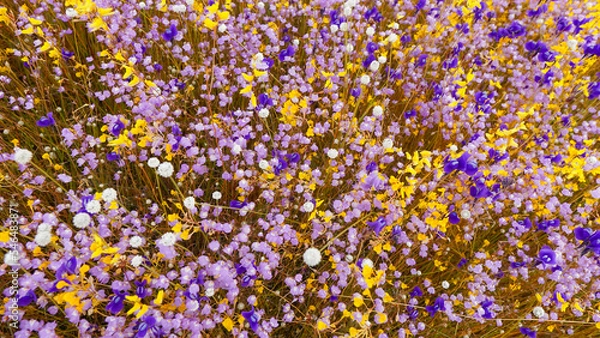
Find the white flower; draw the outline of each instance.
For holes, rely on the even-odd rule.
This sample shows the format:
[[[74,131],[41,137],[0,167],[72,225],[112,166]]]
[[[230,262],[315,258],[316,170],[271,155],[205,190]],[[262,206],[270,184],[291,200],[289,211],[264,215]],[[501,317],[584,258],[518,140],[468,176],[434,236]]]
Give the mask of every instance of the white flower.
[[[375,31],[373,27],[368,27],[366,31],[366,34],[369,36],[373,36],[375,33]]]
[[[469,210],[462,210],[460,214],[460,217],[463,219],[469,219],[471,216],[471,214]]]
[[[362,260],[362,266],[365,267],[363,266],[368,266],[372,268],[373,268],[374,264],[372,260],[368,258],[366,258]]]
[[[73,8],[70,7],[66,9],[65,13],[68,18],[74,18],[78,16],[79,15],[77,11]]]
[[[329,149],[327,153],[327,156],[332,159],[334,159],[339,155],[338,150],[334,149]]]
[[[133,267],[138,267],[142,264],[143,260],[143,257],[139,255],[137,255],[132,258],[131,263]]]
[[[106,188],[102,193],[102,198],[105,202],[110,203],[115,200],[116,200],[117,196],[117,193],[115,189],[111,188]]]
[[[28,150],[19,148],[16,148],[14,155],[14,161],[18,163],[19,164],[24,165],[30,162],[33,156],[32,152]]]
[[[311,267],[313,267],[319,264],[321,260],[321,254],[319,250],[313,247],[307,249],[303,255],[303,259],[306,264]]]
[[[265,159],[259,161],[259,167],[264,170],[266,170],[269,166],[269,165],[268,161],[264,160]]]
[[[234,144],[231,151],[232,151],[232,154],[237,155],[241,152],[242,149],[240,145],[236,144]]]
[[[185,198],[183,202],[184,206],[188,209],[192,209],[195,207],[195,203],[196,203],[195,199],[193,196],[189,196]]]
[[[262,118],[267,118],[269,115],[269,110],[265,108],[263,108],[258,112],[258,116]]]
[[[346,52],[350,53],[354,51],[354,47],[353,45],[349,43],[349,44],[346,45]]]
[[[378,61],[380,64],[384,64],[387,60],[387,57],[383,55],[382,55],[378,57]]]
[[[458,150],[457,146],[453,144],[453,146],[452,144],[449,148],[452,152],[456,152]]]
[[[171,177],[174,171],[174,169],[173,165],[169,162],[164,162],[160,164],[157,169],[157,173],[161,176],[166,178]]]
[[[383,145],[384,149],[389,149],[393,148],[393,140],[389,139],[391,138],[386,138],[385,140],[384,138]]]
[[[330,26],[330,30],[332,34],[334,34],[339,30],[339,26],[334,24]]]
[[[159,240],[162,245],[167,246],[172,246],[174,245],[176,241],[176,237],[174,233],[172,232],[168,232],[164,234],[163,235],[160,240]]]
[[[97,200],[92,200],[86,204],[85,207],[86,211],[93,214],[97,213],[101,210],[101,206],[99,201]]]
[[[39,232],[47,232],[51,231],[51,225],[47,223],[42,223],[38,225],[37,230]]]
[[[382,116],[383,112],[383,108],[380,106],[378,105],[373,108],[373,114],[375,117],[379,117]]]
[[[348,31],[349,27],[348,23],[346,22],[344,22],[340,24],[340,30],[344,32]]]
[[[7,251],[4,255],[4,264],[6,264],[10,266],[14,265],[18,265],[19,263],[20,254],[19,253],[17,250],[10,250],[12,251]]]
[[[91,218],[89,214],[83,212],[76,214],[73,218],[73,225],[78,228],[81,229],[86,228],[91,222]]]
[[[222,198],[222,194],[218,191],[216,191],[212,193],[212,198],[216,200],[220,200]]]
[[[370,65],[369,66],[370,70],[374,72],[378,70],[380,66],[380,63],[377,61],[372,61]]]
[[[173,5],[172,7],[172,11],[176,13],[182,13],[186,12],[186,6],[184,5]]]
[[[303,210],[306,212],[311,212],[313,211],[315,206],[311,201],[307,201],[303,206]]]
[[[218,32],[223,33],[227,31],[227,26],[224,24],[220,24],[218,27]]]
[[[447,289],[450,287],[449,281],[448,283],[445,279],[441,284],[442,288]]]
[[[540,318],[544,316],[545,315],[545,311],[542,307],[538,306],[537,306],[533,308],[533,313],[535,317]]]
[[[576,50],[578,42],[577,40],[571,38],[567,41],[567,45],[572,51]]]
[[[151,157],[147,162],[148,166],[152,168],[156,168],[160,165],[160,161],[155,157]]]
[[[131,238],[130,237],[129,243],[131,247],[136,248],[140,247],[143,243],[143,239],[139,236],[136,235]]]
[[[194,4],[194,0],[185,0],[185,3],[189,6],[193,6]]]
[[[208,297],[212,297],[215,293],[215,289],[213,288],[206,288],[205,291],[205,296]]]
[[[360,80],[361,84],[366,85],[368,85],[370,82],[370,76],[366,75],[362,75],[360,78]]]
[[[52,234],[48,231],[38,231],[36,235],[34,240],[37,245],[41,247],[45,247],[47,245],[51,242]]]
[[[398,39],[398,35],[394,33],[393,33],[388,36],[388,40],[390,43],[394,43]]]
[[[345,261],[349,263],[351,263],[354,259],[354,257],[352,255],[348,254],[345,257]]]

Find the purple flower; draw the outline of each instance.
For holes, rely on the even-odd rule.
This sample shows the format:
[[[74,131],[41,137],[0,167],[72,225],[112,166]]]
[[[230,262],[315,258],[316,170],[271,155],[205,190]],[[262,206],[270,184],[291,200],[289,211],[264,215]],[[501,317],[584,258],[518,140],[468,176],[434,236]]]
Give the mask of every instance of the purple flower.
[[[136,295],[140,298],[142,299],[150,295],[151,293],[151,291],[146,288],[147,282],[147,280],[142,280],[141,282],[135,281],[134,283],[136,286]]]
[[[593,230],[589,228],[585,228],[579,227],[574,230],[575,238],[581,241],[582,241],[586,242],[589,238],[589,237],[593,235]]]
[[[74,55],[74,52],[71,52],[63,48],[61,48],[61,55],[63,58],[63,59],[67,60],[71,59]]]
[[[555,265],[556,263],[556,255],[555,253],[549,246],[545,245],[540,250],[538,254],[538,257],[541,262],[545,265]]]
[[[37,301],[37,297],[34,291],[33,290],[29,290],[25,295],[19,297],[18,300],[17,304],[19,307],[23,307],[28,305],[33,302],[35,302]]]
[[[294,153],[286,155],[286,158],[289,163],[296,163],[300,161],[300,155],[296,152],[294,152]]]
[[[372,53],[373,53],[379,49],[379,45],[377,43],[373,42],[368,42],[366,48],[367,52],[372,55]]]
[[[259,325],[260,316],[255,310],[254,306],[252,306],[252,310],[250,311],[246,311],[241,313],[242,315],[249,324],[251,329],[255,332],[257,332]]]
[[[154,317],[150,316],[146,316],[142,321],[137,324],[135,329],[137,330],[136,338],[141,338],[146,337],[148,330],[150,330],[156,333],[154,329],[156,324],[156,320]]]
[[[484,310],[484,315],[483,313],[482,317],[488,319],[492,319],[493,317],[493,313],[488,308],[494,304],[493,301],[489,300],[487,300],[480,303],[481,308]]]
[[[128,294],[127,291],[123,290],[113,290],[114,294],[114,295],[109,303],[107,304],[106,309],[108,311],[114,315],[118,313],[123,309],[124,305],[125,296],[129,295]]]
[[[464,258],[461,258],[461,259],[457,265],[458,268],[460,268],[466,264],[467,262],[468,264],[468,260]]]
[[[372,229],[376,234],[378,237],[380,233],[387,224],[387,223],[384,217],[382,216],[376,220],[371,222],[367,222],[367,225],[372,228]]]
[[[445,311],[444,299],[442,297],[438,297],[435,301],[433,305],[427,306],[426,307],[427,312],[429,313],[432,318],[438,311]]]
[[[589,99],[592,100],[597,98],[600,97],[600,82],[590,82],[588,85]]]
[[[536,338],[537,333],[534,331],[526,327],[521,327],[520,330],[521,333],[526,336],[532,338]]]
[[[46,116],[41,117],[36,123],[38,127],[48,127],[53,126],[55,125],[55,121],[53,117],[53,113],[52,112],[48,112]]]
[[[233,208],[240,209],[247,205],[247,203],[246,202],[242,202],[237,200],[232,200],[230,203],[230,207]]]
[[[288,57],[290,58],[294,56],[295,52],[295,50],[293,46],[291,45],[285,49],[280,52],[278,57],[281,62],[286,61],[287,56]]]
[[[416,110],[412,109],[407,111],[406,111],[404,115],[406,119],[409,119],[416,116],[417,112]]]
[[[370,162],[366,167],[367,172],[371,173],[373,171],[377,170],[378,166],[376,162]]]
[[[108,153],[107,153],[106,157],[108,161],[112,161],[111,162],[120,160],[120,155],[115,152],[110,152]]]
[[[419,312],[414,307],[410,306],[409,305],[406,309],[410,319],[414,321],[415,320],[417,319]]]
[[[118,136],[122,133],[121,132],[125,127],[124,123],[120,120],[116,120],[118,121],[111,127],[110,132],[113,136]]]
[[[507,27],[508,35],[508,37],[512,38],[516,38],[520,36],[522,36],[526,34],[526,30],[524,26],[519,23],[519,22],[516,21],[512,23]]]
[[[449,213],[449,222],[452,224],[458,224],[460,222],[460,218],[459,218],[457,213],[453,211]]]
[[[163,39],[167,41],[171,41],[175,38],[178,33],[177,28],[175,24],[171,24],[163,33],[162,35]]]
[[[364,15],[364,17],[366,20],[370,20],[372,19],[377,22],[380,22],[383,18],[382,16],[376,7],[372,7],[372,8],[366,11]]]
[[[410,296],[414,298],[417,297],[419,297],[423,295],[423,293],[420,287],[419,286],[415,286],[415,288],[410,292]]]

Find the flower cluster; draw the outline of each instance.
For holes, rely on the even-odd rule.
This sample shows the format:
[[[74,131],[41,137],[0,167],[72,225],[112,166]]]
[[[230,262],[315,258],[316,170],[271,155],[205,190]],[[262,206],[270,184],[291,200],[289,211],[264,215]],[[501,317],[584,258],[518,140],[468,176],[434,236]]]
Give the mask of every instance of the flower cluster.
[[[0,231],[3,291],[1,336],[28,337],[434,337],[597,336],[600,328],[600,50],[600,4],[594,1],[418,0],[390,1],[78,0],[9,1],[0,5],[0,204],[4,226]],[[11,266],[18,268],[18,291],[11,286]],[[8,229],[17,222],[18,234]],[[18,251],[17,261],[8,253]]]

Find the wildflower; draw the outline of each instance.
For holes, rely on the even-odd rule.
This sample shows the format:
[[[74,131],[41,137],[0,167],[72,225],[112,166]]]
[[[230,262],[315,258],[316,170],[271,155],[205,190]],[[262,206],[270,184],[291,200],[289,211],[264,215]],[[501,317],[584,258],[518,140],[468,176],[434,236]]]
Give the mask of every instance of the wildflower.
[[[103,200],[108,203],[110,203],[117,199],[117,193],[115,189],[111,188],[106,188],[102,193],[102,200]]]
[[[113,290],[114,295],[113,296],[108,304],[107,303],[106,310],[108,311],[112,314],[115,315],[119,313],[123,308],[124,307],[124,303],[125,297],[129,294],[124,290]]]
[[[30,162],[33,156],[33,153],[28,150],[19,148],[16,148],[13,157],[14,161],[18,163],[19,164],[24,165]]]
[[[447,310],[445,308],[444,300],[442,297],[438,297],[434,302],[434,304],[429,306],[426,306],[426,310],[430,315],[432,317],[439,311],[443,311]]]
[[[171,24],[163,33],[162,35],[163,39],[167,41],[171,41],[176,37],[178,33],[177,28],[175,24]]]
[[[46,116],[41,117],[36,123],[38,127],[48,127],[53,126],[55,125],[55,121],[53,117],[53,113],[52,112],[48,112]]]
[[[186,208],[190,210],[194,208],[195,208],[196,201],[194,197],[193,196],[189,196],[184,199],[183,203]]]
[[[303,255],[303,259],[305,263],[306,264],[311,267],[313,267],[319,264],[321,260],[321,254],[319,250],[313,247],[311,247],[305,251]]]
[[[143,262],[143,257],[139,255],[136,255],[132,258],[131,263],[133,267],[139,267]]]
[[[540,318],[544,316],[545,314],[545,312],[543,308],[539,306],[535,306],[532,312],[533,314],[536,318]]]
[[[136,235],[131,238],[130,237],[129,243],[131,247],[136,248],[141,247],[139,246],[143,245],[143,239],[139,236]]]
[[[538,254],[538,257],[541,262],[545,265],[552,265],[556,264],[556,255],[552,249],[548,246],[544,245],[540,250]]]
[[[526,327],[522,327],[519,329],[522,334],[530,338],[536,338],[537,334],[536,331],[533,330]]]
[[[172,232],[168,232],[164,234],[163,234],[160,240],[159,240],[162,245],[169,247],[174,246],[174,243],[175,245],[177,239],[174,233]]]
[[[43,247],[47,246],[51,241],[52,236],[50,232],[46,231],[39,231],[39,229],[34,239],[35,242],[38,246]]]
[[[18,297],[18,301],[17,304],[19,307],[23,307],[27,306],[33,302],[37,302],[37,297],[34,291],[35,290],[28,290],[25,294],[25,295]]]
[[[172,164],[169,162],[164,162],[160,164],[157,169],[157,173],[161,176],[165,178],[171,177],[172,176],[174,172],[174,168]]]
[[[306,201],[302,207],[305,212],[311,212],[313,211],[315,206],[313,202],[309,201]]]
[[[414,298],[423,296],[423,293],[420,287],[419,286],[415,286],[413,290],[410,292],[410,296]]]
[[[263,118],[267,118],[269,115],[269,110],[267,108],[263,108],[259,110],[258,115],[259,117]]]
[[[91,222],[91,218],[89,214],[82,212],[77,214],[76,214],[73,219],[73,225],[79,229],[83,229],[87,227]]]
[[[382,116],[383,112],[383,108],[380,106],[378,105],[373,108],[373,116],[378,117]]]
[[[241,313],[243,317],[248,323],[251,329],[255,332],[257,332],[259,326],[259,322],[261,317],[255,310],[254,306],[253,305],[251,311],[246,311]]]
[[[85,204],[85,209],[88,213],[93,214],[97,213],[101,210],[101,206],[98,200],[92,200]]]
[[[381,216],[376,220],[371,222],[367,222],[367,225],[372,228],[372,230],[377,234],[375,235],[379,236],[380,232],[384,229],[387,224],[387,222],[385,219],[385,217]]]
[[[148,331],[150,331],[154,333],[158,336],[157,331],[155,328],[157,321],[154,317],[150,316],[145,316],[144,319],[137,324],[135,330],[137,330],[137,332],[135,336],[137,338],[143,338],[147,336]]]
[[[150,168],[158,168],[160,164],[160,162],[156,157],[152,157],[148,159],[147,163]]]
[[[335,159],[336,157],[337,159],[338,153],[339,155],[338,150],[334,149],[329,149],[327,153],[327,156],[331,159]]]
[[[219,200],[223,197],[222,196],[221,192],[217,191],[216,191],[212,193],[212,198],[215,200]]]
[[[449,213],[449,222],[452,224],[458,224],[460,222],[460,218],[459,218],[457,213],[453,211]]]

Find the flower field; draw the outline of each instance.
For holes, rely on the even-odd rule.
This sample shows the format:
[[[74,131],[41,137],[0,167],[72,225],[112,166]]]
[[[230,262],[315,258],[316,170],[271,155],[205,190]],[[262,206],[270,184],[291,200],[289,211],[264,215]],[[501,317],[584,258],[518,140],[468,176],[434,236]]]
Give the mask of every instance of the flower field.
[[[0,3],[0,243],[1,337],[155,337],[484,337],[600,337],[600,2],[589,0],[398,0],[280,0],[10,0]]]

